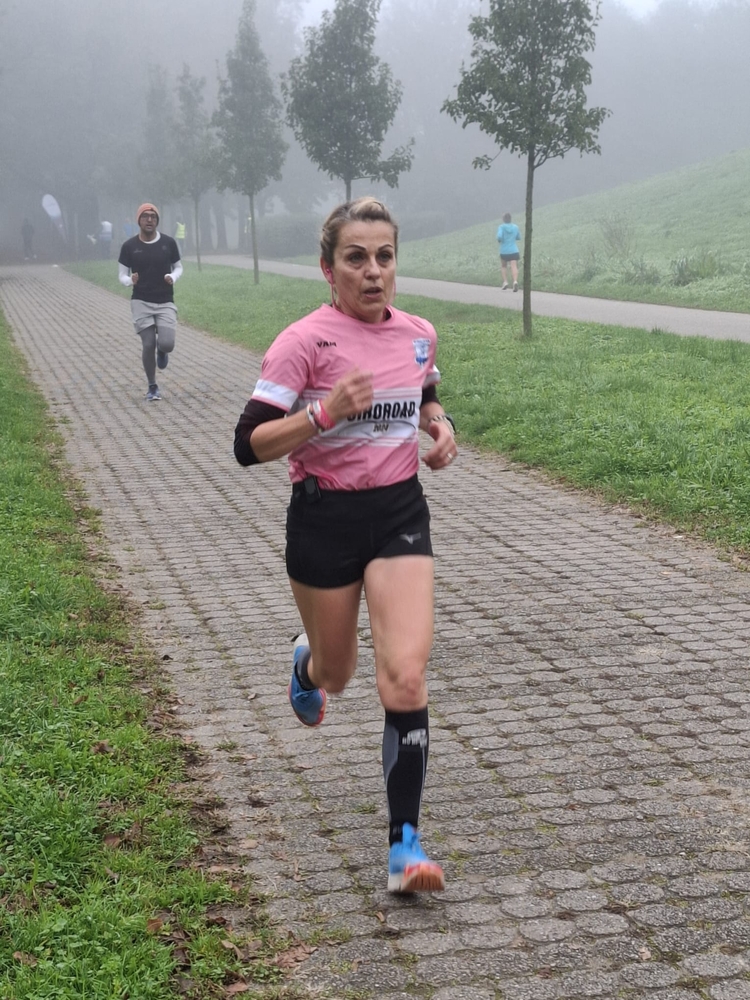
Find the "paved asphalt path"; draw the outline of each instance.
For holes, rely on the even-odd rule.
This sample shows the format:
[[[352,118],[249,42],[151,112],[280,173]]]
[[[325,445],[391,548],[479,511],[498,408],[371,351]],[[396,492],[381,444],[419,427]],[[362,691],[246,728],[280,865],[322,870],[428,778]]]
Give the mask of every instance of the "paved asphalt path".
[[[292,934],[317,944],[291,974],[298,989],[308,997],[449,1000],[748,1000],[750,996],[750,697],[750,578],[705,547],[465,448],[451,470],[422,476],[433,512],[437,599],[435,647],[431,662],[432,746],[422,825],[426,848],[446,869],[447,891],[435,896],[403,899],[386,894],[386,820],[380,758],[382,719],[374,688],[370,632],[362,615],[360,670],[345,695],[331,699],[325,724],[317,731],[297,725],[286,700],[292,637],[299,625],[283,570],[284,515],[288,486],[284,463],[243,471],[230,454],[234,425],[259,372],[258,356],[181,325],[158,404],[146,404],[139,352],[126,301],[57,269],[31,266],[0,269],[0,303],[66,441],[67,457],[102,517],[110,551],[175,692],[181,732],[202,747],[206,795],[224,801],[227,852],[268,896],[270,916]]]
[[[535,291],[532,295],[532,311],[539,315],[651,330],[655,328],[682,335],[750,341],[750,314],[693,309],[634,302],[627,302]],[[498,287],[475,285],[399,276],[398,281],[399,292],[444,300],[497,306],[518,311],[522,309],[522,293],[504,292]],[[260,265],[261,270],[288,276],[324,281],[319,268],[264,260]],[[252,269],[252,258],[241,255],[215,255],[205,259],[209,263]]]

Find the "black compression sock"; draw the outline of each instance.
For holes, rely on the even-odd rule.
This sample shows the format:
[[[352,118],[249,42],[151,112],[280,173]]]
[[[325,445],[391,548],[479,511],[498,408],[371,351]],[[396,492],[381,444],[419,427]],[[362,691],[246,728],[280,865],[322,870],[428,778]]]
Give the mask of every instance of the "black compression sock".
[[[403,824],[407,822],[416,828],[418,824],[421,801],[426,771],[429,743],[429,720],[427,707],[419,710],[404,713],[386,711],[383,739],[383,766],[390,821],[389,844],[401,841]]]

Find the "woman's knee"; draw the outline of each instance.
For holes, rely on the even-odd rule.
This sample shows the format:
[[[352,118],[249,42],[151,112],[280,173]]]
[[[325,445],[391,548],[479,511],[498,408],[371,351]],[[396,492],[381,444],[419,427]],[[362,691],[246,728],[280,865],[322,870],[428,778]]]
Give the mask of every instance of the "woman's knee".
[[[416,655],[402,657],[394,661],[377,664],[378,686],[381,698],[386,708],[397,710],[410,710],[423,707],[426,702],[426,658]]]

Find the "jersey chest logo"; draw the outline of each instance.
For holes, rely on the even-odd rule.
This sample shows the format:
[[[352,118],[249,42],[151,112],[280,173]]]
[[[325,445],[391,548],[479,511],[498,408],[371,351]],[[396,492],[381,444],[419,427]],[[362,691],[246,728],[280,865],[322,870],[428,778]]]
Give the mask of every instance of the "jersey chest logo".
[[[427,338],[418,338],[413,340],[413,344],[415,353],[415,361],[420,367],[424,367],[427,363],[429,359],[430,340]]]

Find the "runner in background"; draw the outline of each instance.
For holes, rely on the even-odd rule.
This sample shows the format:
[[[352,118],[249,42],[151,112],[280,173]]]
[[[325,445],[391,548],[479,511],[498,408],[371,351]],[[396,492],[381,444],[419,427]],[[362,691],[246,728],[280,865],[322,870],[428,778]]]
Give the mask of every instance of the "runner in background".
[[[142,363],[148,382],[147,401],[156,401],[162,399],[156,379],[156,369],[165,370],[175,345],[177,313],[174,301],[173,285],[183,273],[179,250],[174,239],[158,231],[159,213],[153,204],[145,203],[138,208],[136,218],[140,233],[123,242],[119,257],[119,281],[126,287],[132,287],[131,310],[135,329],[142,341]]]
[[[503,217],[503,222],[499,227],[497,233],[497,240],[500,245],[500,252],[502,280],[502,290],[506,290],[508,286],[507,277],[507,267],[510,263],[514,292],[518,291],[518,262],[520,258],[517,242],[522,238],[518,226],[512,223],[510,213],[506,213]]]

